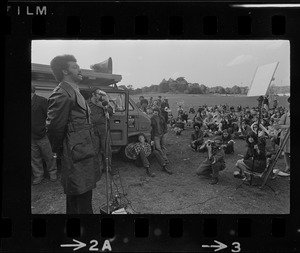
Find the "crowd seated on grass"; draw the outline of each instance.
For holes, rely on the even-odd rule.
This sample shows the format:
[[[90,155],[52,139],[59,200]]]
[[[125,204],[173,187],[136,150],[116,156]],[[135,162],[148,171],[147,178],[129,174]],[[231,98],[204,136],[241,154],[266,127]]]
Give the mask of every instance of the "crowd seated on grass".
[[[154,108],[159,108],[162,115],[164,115],[170,128],[174,131],[176,135],[180,135],[182,131],[188,128],[192,128],[197,123],[204,137],[222,136],[223,132],[225,131],[230,135],[232,139],[241,139],[245,140],[249,133],[253,132],[257,132],[257,126],[259,114],[259,108],[257,107],[242,106],[240,105],[235,107],[227,104],[211,106],[204,105],[200,105],[198,109],[193,107],[186,111],[183,107],[183,105],[179,105],[176,112],[176,117],[174,117],[168,103],[168,99],[160,97],[157,99],[150,98],[150,102],[143,101],[143,104],[147,104],[147,109],[142,108],[142,110],[151,116]],[[275,151],[275,146],[279,144],[280,131],[274,129],[274,125],[278,124],[279,120],[286,111],[284,107],[276,105],[275,107],[271,108],[261,107],[261,120],[258,131],[259,137],[262,137],[270,141],[273,151]]]
[[[167,123],[168,129],[173,131],[178,138],[184,138],[180,135],[184,130],[189,129],[194,131],[190,135],[190,147],[193,152],[205,152],[209,151],[206,143],[210,140],[213,144],[217,139],[219,142],[219,147],[225,154],[229,155],[234,154],[234,144],[236,139],[240,139],[246,142],[248,146],[247,153],[242,160],[238,160],[236,165],[239,170],[235,175],[236,177],[245,178],[244,170],[248,169],[252,163],[250,157],[255,156],[256,163],[254,165],[255,171],[260,173],[265,170],[267,158],[270,159],[275,156],[276,150],[276,145],[280,145],[280,131],[278,126],[287,110],[283,107],[277,105],[271,109],[267,106],[256,107],[242,106],[217,105],[213,106],[201,105],[197,108],[192,107],[186,110],[182,104],[178,104],[176,111],[176,116],[174,117],[172,111],[166,98],[162,99],[161,97],[155,100],[151,99],[150,103],[144,102],[141,96],[140,109],[151,117],[153,110],[158,110]],[[271,147],[267,153],[266,146]],[[147,105],[146,111],[142,105]]]

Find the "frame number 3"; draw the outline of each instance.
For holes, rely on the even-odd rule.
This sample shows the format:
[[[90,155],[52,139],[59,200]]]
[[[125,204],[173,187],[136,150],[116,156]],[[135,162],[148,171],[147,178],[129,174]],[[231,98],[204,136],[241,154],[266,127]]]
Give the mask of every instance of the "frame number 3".
[[[234,249],[231,250],[231,252],[240,252],[241,250],[240,243],[238,242],[234,242],[233,241],[232,246],[234,246]]]

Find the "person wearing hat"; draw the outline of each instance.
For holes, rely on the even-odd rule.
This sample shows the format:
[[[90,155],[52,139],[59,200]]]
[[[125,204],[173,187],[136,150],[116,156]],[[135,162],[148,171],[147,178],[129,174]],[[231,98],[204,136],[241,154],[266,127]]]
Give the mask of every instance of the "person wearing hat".
[[[165,145],[166,141],[165,139],[165,135],[167,132],[167,122],[166,124],[164,117],[163,118],[160,114],[160,110],[158,108],[154,108],[152,117],[150,118],[151,122],[151,140],[152,142],[153,140],[155,149],[158,150],[167,165],[169,164],[169,161],[166,154],[166,149]],[[171,170],[166,166],[163,168],[170,174],[172,174]]]
[[[43,161],[45,162],[47,171],[49,175],[50,181],[57,181],[57,166],[55,156],[51,149],[51,146],[48,137],[46,133],[46,123],[48,103],[46,98],[39,96],[35,94],[35,88],[32,84],[31,89],[31,162],[32,172],[34,177],[32,183],[34,185],[40,184],[44,178],[44,172]]]
[[[282,115],[281,119],[279,120],[279,124],[274,128],[281,129],[280,139],[280,143],[282,142],[288,129],[289,127],[290,129],[290,98],[289,96],[288,101],[289,105],[286,113]],[[290,174],[290,136],[289,136],[283,150],[284,154],[285,164],[286,162],[286,167],[285,169],[281,171],[273,170],[274,173],[276,173],[281,176],[289,176]]]
[[[204,143],[205,146],[207,150],[207,157],[198,168],[196,172],[197,176],[211,176],[211,180],[210,184],[214,185],[218,183],[219,179],[219,171],[220,171],[224,170],[226,166],[225,163],[224,156],[225,156],[223,148],[221,147],[222,141],[218,135],[213,141],[209,140]]]

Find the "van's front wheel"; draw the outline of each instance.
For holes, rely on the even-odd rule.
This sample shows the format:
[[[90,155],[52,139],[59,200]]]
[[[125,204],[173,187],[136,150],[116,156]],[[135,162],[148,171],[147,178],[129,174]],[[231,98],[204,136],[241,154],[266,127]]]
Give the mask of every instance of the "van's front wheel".
[[[135,159],[136,161],[136,158],[134,154],[134,146],[136,142],[131,142],[125,146],[122,147],[120,151],[120,155],[121,155],[123,161],[130,162],[134,161]]]

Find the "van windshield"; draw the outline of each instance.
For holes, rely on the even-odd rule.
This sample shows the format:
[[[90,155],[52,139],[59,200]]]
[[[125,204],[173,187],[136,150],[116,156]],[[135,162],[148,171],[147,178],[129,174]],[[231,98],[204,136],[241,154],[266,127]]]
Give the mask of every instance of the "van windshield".
[[[125,111],[126,107],[125,102],[125,94],[123,93],[110,93],[108,92],[107,94],[109,98],[110,103],[114,105],[114,107],[115,111],[119,111],[120,112]]]

